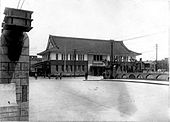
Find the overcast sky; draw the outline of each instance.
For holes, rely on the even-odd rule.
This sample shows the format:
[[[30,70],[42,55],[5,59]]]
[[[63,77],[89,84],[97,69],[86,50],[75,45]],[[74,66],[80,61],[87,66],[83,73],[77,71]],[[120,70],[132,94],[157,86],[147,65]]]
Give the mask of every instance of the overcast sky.
[[[168,56],[168,50],[169,46],[168,39],[168,15],[169,13],[168,0],[25,0],[22,9],[30,10],[34,12],[32,16],[33,20],[32,25],[33,29],[28,33],[30,40],[30,54],[36,54],[46,49],[49,34],[59,36],[75,37],[84,38],[115,40],[124,40],[135,37],[148,35],[144,37],[131,40],[124,41],[124,44],[131,50],[138,52],[143,54],[137,58],[143,58],[143,60],[155,60],[156,54],[156,44],[158,44],[158,59],[162,59]],[[1,0],[1,12],[0,10],[1,18],[1,24],[4,16],[3,13],[5,7],[9,7],[16,8],[19,0]],[[23,0],[21,0],[20,5],[22,4]]]

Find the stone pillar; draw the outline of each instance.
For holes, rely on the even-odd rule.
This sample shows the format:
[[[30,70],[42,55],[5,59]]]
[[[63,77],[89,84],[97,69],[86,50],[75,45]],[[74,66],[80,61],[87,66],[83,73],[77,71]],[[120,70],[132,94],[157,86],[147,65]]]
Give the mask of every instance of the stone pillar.
[[[7,101],[4,102],[9,102],[4,106],[0,106],[0,120],[7,121],[12,121],[10,120],[19,121],[28,121],[29,115],[29,42],[28,35],[24,32],[28,32],[32,29],[31,24],[31,20],[32,22],[31,16],[32,12],[28,11],[10,8],[5,8],[5,13],[4,11],[5,17],[2,26],[3,28],[0,40],[0,85],[4,85],[9,86],[12,84],[16,85],[15,86],[15,91],[14,89],[16,100],[16,104],[11,103],[11,102],[7,97]],[[9,87],[3,87],[5,91]]]

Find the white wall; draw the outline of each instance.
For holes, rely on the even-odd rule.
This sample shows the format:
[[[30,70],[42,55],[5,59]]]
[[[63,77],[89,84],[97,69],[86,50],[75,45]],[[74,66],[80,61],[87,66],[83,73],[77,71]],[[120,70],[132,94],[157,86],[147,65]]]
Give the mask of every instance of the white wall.
[[[87,54],[84,54],[84,61],[87,61],[88,59]]]
[[[50,59],[52,60],[56,60],[56,53],[50,53]]]
[[[62,56],[61,53],[58,53],[58,60],[62,60]]]
[[[68,54],[68,60],[70,60],[70,54]]]
[[[76,60],[78,60],[78,54],[76,54]]]
[[[107,55],[107,61],[110,61],[110,55]]]

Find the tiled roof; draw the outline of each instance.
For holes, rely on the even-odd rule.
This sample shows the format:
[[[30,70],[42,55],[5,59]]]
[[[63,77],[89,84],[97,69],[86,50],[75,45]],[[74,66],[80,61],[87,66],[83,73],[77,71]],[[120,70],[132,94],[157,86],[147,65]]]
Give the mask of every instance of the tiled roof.
[[[63,53],[66,52],[73,53],[73,50],[76,49],[76,52],[79,53],[79,52],[82,53],[90,54],[88,53],[105,54],[110,54],[111,46],[110,40],[91,39],[78,38],[68,37],[54,36],[50,35],[48,44],[49,43],[51,42],[54,47],[53,47],[49,49],[48,48],[44,51],[38,54],[39,55],[43,55],[50,52],[59,52]],[[113,41],[112,39],[113,43],[113,55],[130,56],[134,56],[141,55],[141,53],[137,53],[130,50],[124,45],[123,41]]]

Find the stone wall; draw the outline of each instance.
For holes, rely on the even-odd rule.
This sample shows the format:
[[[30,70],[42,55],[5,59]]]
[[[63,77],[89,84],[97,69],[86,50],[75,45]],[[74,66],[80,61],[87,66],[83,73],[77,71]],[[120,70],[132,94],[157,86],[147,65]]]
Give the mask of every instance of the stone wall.
[[[15,94],[16,92],[16,101],[17,105],[13,106],[0,106],[0,120],[15,120],[19,121],[20,120],[24,121],[28,120],[29,106],[28,107],[29,103],[29,41],[28,37],[26,33],[23,33],[24,37],[23,38],[23,42],[24,42],[21,54],[18,62],[12,62],[8,59],[7,44],[5,43],[5,39],[3,35],[4,34],[2,34],[0,42],[0,84],[6,84],[15,83],[16,87]]]

